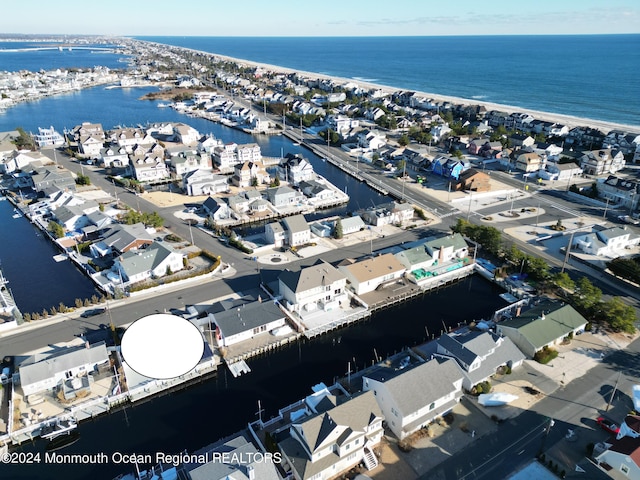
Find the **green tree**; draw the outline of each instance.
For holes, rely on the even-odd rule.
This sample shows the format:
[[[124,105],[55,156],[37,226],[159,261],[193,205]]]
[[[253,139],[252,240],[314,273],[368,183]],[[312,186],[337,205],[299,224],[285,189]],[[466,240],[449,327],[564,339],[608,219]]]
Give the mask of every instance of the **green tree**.
[[[23,149],[36,150],[36,146],[34,141],[32,137],[21,127],[17,127],[16,131],[20,134],[11,141],[14,143],[18,149]]]
[[[81,173],[78,173],[75,182],[78,185],[90,185],[91,183],[90,177]]]
[[[401,159],[396,162],[396,170],[399,175],[406,173],[406,161],[403,159]]]
[[[398,140],[398,144],[401,146],[405,146],[409,144],[410,143],[410,139],[408,135],[407,134],[403,134]]]
[[[549,264],[543,259],[539,257],[527,256],[525,259],[526,263],[525,264],[526,272],[535,280],[546,280],[549,276]]]
[[[636,329],[635,326],[636,317],[634,308],[624,303],[620,297],[613,297],[601,305],[601,310],[605,323],[607,323],[611,329],[617,332],[634,333]]]
[[[342,224],[341,219],[337,219],[334,231],[334,238],[339,239],[343,238],[343,228]]]
[[[563,288],[567,290],[573,291],[576,287],[575,283],[566,272],[558,272],[553,276],[552,280],[558,287]]]
[[[580,310],[585,316],[593,316],[595,308],[600,304],[602,296],[602,291],[591,283],[587,277],[581,276],[576,285],[576,291],[572,298],[573,298],[574,306]]]
[[[607,267],[617,276],[627,279],[636,283],[640,283],[640,256],[633,259],[618,257],[607,263]]]
[[[60,238],[64,237],[65,234],[64,227],[58,223],[52,220],[50,220],[48,224],[47,229],[55,238]]]

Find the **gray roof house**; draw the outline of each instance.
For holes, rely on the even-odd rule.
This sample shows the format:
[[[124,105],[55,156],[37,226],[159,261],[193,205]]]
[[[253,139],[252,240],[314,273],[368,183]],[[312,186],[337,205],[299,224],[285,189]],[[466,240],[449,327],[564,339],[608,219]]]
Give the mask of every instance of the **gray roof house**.
[[[309,226],[304,216],[302,215],[293,215],[282,220],[282,224],[287,236],[287,242],[289,246],[295,246],[304,245],[310,242],[311,234]]]
[[[458,233],[454,233],[454,234],[447,236],[430,239],[425,242],[424,246],[428,254],[437,259],[441,263],[445,261],[449,261],[466,257],[468,254],[468,245],[462,236]]]
[[[380,367],[363,375],[363,390],[374,392],[377,401],[386,419],[387,425],[397,438],[402,439],[430,423],[436,418],[449,412],[459,401],[462,395],[462,385],[464,377],[459,365],[454,360],[440,357],[436,357],[411,369],[392,369],[385,367]]]
[[[395,256],[399,262],[403,264],[408,271],[416,270],[417,269],[430,267],[434,264],[435,260],[425,249],[424,245],[397,252]]]
[[[315,265],[303,268],[296,272],[285,269],[278,277],[280,295],[282,295],[285,305],[291,310],[299,312],[320,309],[325,311],[340,308],[340,303],[348,301],[346,293],[346,277],[337,269],[323,260]]]
[[[285,315],[275,303],[271,301],[258,301],[249,303],[228,310],[210,314],[212,321],[216,326],[216,338],[220,346],[229,346],[253,338],[258,335],[263,334],[286,324]]]
[[[507,366],[512,369],[521,365],[525,358],[523,354],[509,338],[499,336],[491,332],[465,329],[461,331],[442,335],[437,341],[437,353],[441,355],[455,359],[462,369],[464,377],[463,386],[466,390],[471,390],[473,386],[486,380],[496,373],[497,369],[502,366]]]
[[[284,460],[292,467],[294,478],[302,480],[326,480],[362,462],[374,466],[378,464],[371,450],[379,443],[383,433],[382,422],[384,418],[372,392],[366,392],[341,403],[339,398],[326,398],[315,406],[320,413],[305,416],[291,425],[287,435],[279,444]]]
[[[497,326],[497,333],[509,337],[526,356],[532,357],[546,346],[550,347],[563,341],[568,335],[579,333],[585,329],[587,320],[568,304],[546,300],[523,312],[520,316],[500,322]]]
[[[181,270],[185,267],[183,261],[185,255],[176,251],[170,246],[162,242],[155,241],[143,250],[130,250],[122,254],[115,262],[113,268],[122,278],[124,282],[131,283],[139,282],[151,278],[158,278]]]
[[[343,235],[347,235],[353,233],[363,230],[366,226],[364,222],[360,216],[356,215],[340,219],[342,225]]]
[[[273,461],[264,461],[264,456],[260,455],[258,450],[251,440],[248,433],[243,432],[237,435],[197,451],[193,454],[210,461],[203,463],[185,463],[184,468],[190,480],[281,480]]]
[[[28,359],[20,365],[19,370],[20,383],[25,397],[54,388],[63,381],[75,377],[84,376],[98,366],[107,362],[109,358],[104,341],[93,345],[70,348],[50,354],[38,354]]]
[[[117,224],[109,226],[105,233],[103,240],[93,243],[90,248],[91,253],[96,257],[104,256],[110,253],[119,254],[132,250],[144,248],[154,242],[153,237],[146,231],[145,226],[141,223],[131,225]]]
[[[282,207],[286,206],[293,205],[299,202],[304,196],[295,190],[287,186],[279,186],[281,187],[270,188],[266,189],[265,192],[269,201],[276,207]]]

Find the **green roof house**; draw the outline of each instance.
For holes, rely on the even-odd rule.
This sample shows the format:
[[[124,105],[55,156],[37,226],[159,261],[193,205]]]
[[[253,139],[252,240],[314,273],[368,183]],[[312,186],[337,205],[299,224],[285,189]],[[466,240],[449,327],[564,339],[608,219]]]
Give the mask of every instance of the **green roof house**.
[[[561,342],[571,333],[576,334],[583,331],[588,321],[569,305],[558,302],[547,301],[542,302],[515,318],[501,322],[497,326],[497,332],[511,339],[526,356],[532,357],[546,346],[552,346]]]

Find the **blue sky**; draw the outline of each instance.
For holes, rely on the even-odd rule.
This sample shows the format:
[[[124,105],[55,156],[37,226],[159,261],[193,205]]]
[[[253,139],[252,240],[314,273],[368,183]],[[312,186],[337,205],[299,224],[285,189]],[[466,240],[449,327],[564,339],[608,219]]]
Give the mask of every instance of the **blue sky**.
[[[636,0],[538,0],[534,2],[507,0],[494,0],[483,2],[467,0],[440,1],[424,0],[382,0],[348,1],[326,0],[319,2],[295,0],[126,0],[110,0],[95,2],[68,0],[61,2],[38,0],[19,0],[3,4],[0,20],[0,33],[146,35],[205,36],[362,36],[433,35],[640,33],[640,3]]]

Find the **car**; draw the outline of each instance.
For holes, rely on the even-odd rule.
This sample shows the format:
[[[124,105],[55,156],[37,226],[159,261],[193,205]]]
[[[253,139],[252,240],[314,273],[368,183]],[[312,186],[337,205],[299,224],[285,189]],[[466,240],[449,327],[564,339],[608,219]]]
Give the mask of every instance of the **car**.
[[[96,309],[92,309],[84,311],[81,315],[82,318],[86,318],[96,316],[104,313],[107,310],[104,308],[94,308]]]
[[[597,418],[596,423],[604,430],[612,434],[615,434],[619,433],[620,427],[615,423],[609,419],[605,417],[601,416]]]

